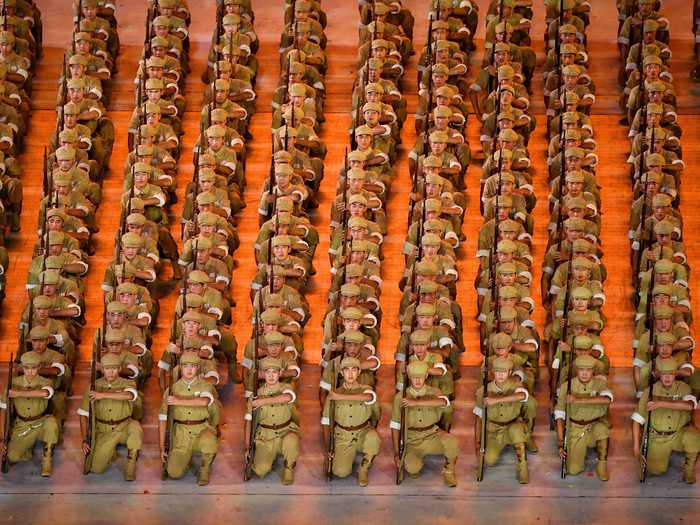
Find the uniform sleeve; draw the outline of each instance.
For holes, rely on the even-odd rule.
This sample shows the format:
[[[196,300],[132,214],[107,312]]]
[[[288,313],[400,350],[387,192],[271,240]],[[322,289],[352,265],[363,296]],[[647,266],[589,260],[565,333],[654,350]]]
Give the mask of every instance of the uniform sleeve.
[[[330,425],[330,400],[327,396],[323,407],[321,421],[321,425],[328,426]]]
[[[473,409],[473,413],[476,417],[483,418],[483,386],[477,390],[476,394],[475,405]]]
[[[390,424],[390,429],[395,430],[401,430],[401,408],[400,404],[403,396],[400,393],[395,395],[392,405],[392,412]]]
[[[167,398],[170,394],[170,389],[167,389],[164,393],[159,412],[159,420],[162,421],[166,421],[167,419],[168,406],[167,403]]]
[[[649,395],[649,391],[648,389],[644,391],[638,403],[637,407],[635,411],[631,416],[632,421],[637,423],[642,426],[644,426],[646,422],[647,407],[647,403]]]
[[[82,398],[80,406],[77,410],[77,414],[80,416],[88,417],[89,415],[90,402],[89,397],[89,392],[90,391],[86,390]]]
[[[566,400],[568,389],[566,384],[562,384],[559,388],[557,392],[557,402],[555,407],[554,416],[555,420],[559,419],[564,420],[566,419]]]

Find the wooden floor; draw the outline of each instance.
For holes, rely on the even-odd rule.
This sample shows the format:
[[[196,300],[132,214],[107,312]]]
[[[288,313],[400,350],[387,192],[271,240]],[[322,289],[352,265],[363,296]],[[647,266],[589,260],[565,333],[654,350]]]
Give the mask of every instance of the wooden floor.
[[[592,117],[599,147],[603,218],[602,240],[609,277],[605,285],[608,325],[602,337],[614,366],[613,381],[617,397],[610,483],[603,485],[585,477],[560,483],[552,434],[546,429],[543,411],[537,433],[544,450],[532,460],[532,484],[524,489],[515,483],[511,464],[495,468],[479,488],[472,480],[473,448],[471,433],[475,371],[469,368],[458,390],[458,413],[454,427],[463,447],[459,465],[460,488],[448,494],[461,497],[516,496],[559,498],[586,495],[601,510],[615,508],[616,521],[644,520],[642,496],[698,498],[700,490],[679,485],[672,475],[641,490],[635,480],[627,418],[632,409],[630,376],[632,324],[629,248],[626,236],[631,189],[625,160],[629,148],[625,128],[619,124],[615,1],[594,2],[589,40],[590,72],[599,90]],[[247,485],[240,483],[242,402],[240,388],[224,391],[227,424],[222,451],[215,465],[211,485],[200,494],[305,494],[311,506],[324,494],[344,495],[359,505],[362,495],[445,496],[437,468],[417,482],[411,480],[397,492],[392,483],[387,415],[382,420],[383,449],[368,490],[359,491],[351,480],[325,485],[320,476],[321,456],[316,396],[322,315],[329,281],[327,250],[330,203],[347,141],[351,83],[355,76],[357,11],[352,0],[323,0],[328,16],[329,63],[326,117],[321,136],[328,149],[319,210],[314,218],[321,240],[314,264],[317,270],[308,296],[313,316],[305,331],[306,365],[301,381],[304,440],[297,485],[283,489],[274,477]],[[41,189],[41,154],[55,123],[53,107],[62,49],[70,35],[64,0],[43,1],[46,51],[38,71],[26,152],[22,158],[25,193],[21,233],[12,238],[7,296],[0,321],[0,358],[5,359],[16,347],[20,308],[25,302],[24,282],[36,233],[36,211]],[[250,331],[248,285],[255,271],[251,262],[257,228],[256,203],[269,166],[270,98],[278,76],[278,40],[282,25],[281,2],[254,0],[256,15],[255,27],[261,40],[258,85],[258,112],[253,119],[248,161],[246,203],[239,224],[241,247],[236,254],[234,331],[241,347]],[[139,482],[126,485],[114,468],[104,478],[78,476],[78,419],[71,415],[52,481],[41,480],[31,465],[15,466],[8,478],[0,479],[0,493],[135,493],[186,494],[195,488],[193,478],[164,484],[157,478],[157,451],[154,416],[157,387],[153,380],[147,389],[146,444],[139,466]],[[700,95],[687,76],[693,63],[689,0],[664,0],[664,10],[672,24],[673,67],[686,166],[682,206],[690,265],[700,265],[700,194],[691,185],[700,166]],[[132,82],[143,37],[144,1],[123,0],[118,9],[122,46],[109,114],[117,130],[117,140],[103,192],[105,203],[114,202],[122,188],[121,174],[126,154],[126,124],[134,103]],[[187,82],[184,149],[179,168],[178,187],[180,198],[192,174],[191,149],[198,132],[198,114],[203,86],[198,79],[206,61],[213,16],[213,1],[189,2],[193,7],[191,62],[193,70]],[[477,323],[472,319],[477,297],[472,285],[476,267],[476,233],[481,223],[477,197],[480,167],[475,163],[467,171],[471,202],[465,221],[466,240],[460,252],[458,298],[465,314],[465,367],[478,362]],[[547,225],[544,120],[540,80],[534,81],[533,104],[539,125],[530,142],[531,157],[537,169],[534,250],[536,321],[543,330],[538,286]],[[90,260],[84,341],[90,340],[101,313],[100,282],[112,252],[118,210],[105,204],[98,211],[97,253]],[[397,260],[403,245],[409,181],[405,151],[401,152],[397,169],[399,174],[388,203],[389,231],[384,243],[385,261]],[[384,264],[382,303],[384,314],[379,351],[383,363],[391,365],[398,336],[398,284],[403,265]],[[152,351],[157,358],[164,347],[176,296],[163,299]],[[403,0],[416,16],[415,48],[421,49],[426,37],[428,0]],[[543,2],[535,2],[532,40],[542,64]],[[416,109],[415,63],[410,63],[403,87],[410,115]],[[384,369],[379,395],[386,410],[392,386],[389,371]],[[411,116],[403,130],[403,145],[410,148],[415,139]],[[522,501],[521,506],[498,510],[506,517],[533,507],[532,501]],[[634,499],[640,505],[623,515],[618,498]],[[405,517],[411,523],[410,507],[392,509],[391,519]],[[481,44],[486,0],[479,0],[482,15],[477,36]],[[85,365],[76,379],[76,393],[85,385]],[[478,127],[470,127],[472,149],[478,147]],[[691,274],[690,290],[700,289],[697,270]],[[700,318],[700,301],[693,301],[694,318]],[[84,344],[80,355],[85,362],[89,357],[89,347]],[[289,524],[303,521],[297,516],[284,518]],[[552,509],[553,522],[566,516]],[[183,198],[173,210],[179,216]],[[543,386],[538,397],[547,397]],[[473,63],[481,62],[478,51]]]

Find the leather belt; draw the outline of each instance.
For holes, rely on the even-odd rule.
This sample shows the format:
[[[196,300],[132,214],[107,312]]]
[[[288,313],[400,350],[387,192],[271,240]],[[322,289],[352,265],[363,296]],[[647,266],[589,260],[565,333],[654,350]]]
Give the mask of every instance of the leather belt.
[[[589,425],[599,421],[600,419],[601,418],[597,418],[592,420],[587,421],[577,420],[570,418],[570,422],[578,425],[583,426]]]
[[[651,431],[655,434],[663,436],[669,436],[674,434],[679,431],[676,430],[668,431],[659,431],[655,429],[652,427]]]
[[[430,424],[430,425],[422,427],[408,427],[408,430],[411,431],[418,431],[418,432],[422,431],[426,431],[431,429],[435,427],[437,425],[433,424]]]
[[[122,423],[129,420],[132,416],[127,416],[127,417],[117,420],[108,420],[97,418],[96,419],[97,422],[102,424],[114,426]]]
[[[278,425],[267,425],[260,423],[258,425],[263,428],[271,430],[279,430],[288,426],[291,424],[291,419],[285,422]]]
[[[34,416],[26,417],[20,416],[22,415],[16,414],[16,415],[19,419],[25,422],[29,422],[38,420],[45,416],[46,415],[43,411],[41,414]]]
[[[367,427],[368,425],[368,421],[365,421],[365,422],[359,425],[353,426],[344,426],[339,423],[336,422],[335,425],[343,430],[351,432],[361,430]]]
[[[197,425],[205,423],[208,419],[202,419],[200,420],[175,420],[175,423],[185,425]]]
[[[514,423],[519,420],[519,416],[509,421],[505,422],[498,422],[489,420],[488,423],[490,423],[500,427],[504,427]]]

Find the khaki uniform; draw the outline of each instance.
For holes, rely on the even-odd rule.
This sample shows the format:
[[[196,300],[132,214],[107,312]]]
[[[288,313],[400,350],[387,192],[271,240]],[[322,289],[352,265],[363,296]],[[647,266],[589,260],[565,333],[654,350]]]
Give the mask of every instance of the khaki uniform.
[[[406,450],[405,454],[404,467],[410,476],[418,476],[423,466],[425,455],[444,455],[448,464],[453,468],[459,452],[459,446],[457,437],[440,430],[437,425],[446,409],[449,408],[449,402],[437,388],[425,386],[419,391],[409,386],[405,391],[408,398],[420,399],[422,397],[439,397],[445,399],[448,405],[441,407],[414,407],[405,409],[405,444]],[[398,392],[393,399],[390,429],[401,431],[401,408],[400,404],[404,394]]]
[[[93,409],[95,438],[90,472],[97,474],[105,472],[115,456],[117,446],[122,444],[126,446],[130,453],[140,450],[143,444],[143,430],[138,422],[132,418],[135,405],[143,402],[138,394],[135,383],[131,380],[119,377],[114,382],[109,382],[104,377],[97,380],[95,386],[96,392],[118,392],[125,391],[133,394],[133,399],[129,401],[106,399],[94,401]],[[89,417],[90,404],[89,391],[86,391],[80,407],[77,412],[79,416]]]
[[[300,441],[298,419],[295,406],[296,396],[290,387],[282,383],[278,384],[271,388],[265,385],[258,389],[258,397],[265,397],[287,394],[291,395],[293,400],[288,403],[268,405],[256,409],[257,426],[255,436],[255,452],[252,469],[260,477],[265,476],[271,469],[274,461],[278,455],[282,455],[287,466],[293,466],[298,458],[300,449]],[[252,400],[249,400],[245,416],[245,420],[252,420]]]
[[[171,443],[167,461],[167,471],[170,478],[182,478],[187,473],[193,453],[201,453],[203,459],[211,463],[218,450],[218,442],[215,429],[210,422],[210,411],[208,407],[196,407],[172,406],[173,425],[171,431]],[[210,399],[210,406],[214,404],[216,394],[213,386],[200,378],[196,378],[189,382],[181,378],[167,390],[164,395],[159,417],[161,421],[166,421],[168,412],[167,397],[173,395],[184,398],[206,397]]]
[[[694,462],[700,452],[700,431],[691,423],[692,412],[664,408],[652,411],[647,464],[649,473],[656,475],[666,472],[672,452],[683,452],[688,457],[692,457]],[[688,385],[679,381],[674,381],[671,387],[667,389],[658,381],[652,387],[652,400],[691,401],[697,406],[697,402]],[[638,423],[644,427],[647,415],[647,403],[650,399],[649,389],[646,389],[638,403],[636,410],[631,417],[634,422]]]
[[[570,426],[567,430],[568,449],[566,469],[569,474],[576,475],[584,470],[587,449],[598,445],[599,441],[608,439],[610,434],[608,418],[608,406],[603,404],[591,405],[577,404],[575,400],[568,406]],[[594,377],[587,383],[583,383],[575,376],[571,382],[571,391],[574,396],[580,397],[591,396],[589,397],[602,396],[613,398],[605,380],[599,377]],[[568,386],[565,382],[558,389],[554,418],[566,420]]]
[[[370,464],[380,449],[380,438],[375,426],[379,419],[381,410],[372,387],[365,385],[359,384],[351,389],[340,387],[334,391],[343,394],[371,394],[375,397],[371,402],[357,401],[332,401],[326,397],[321,420],[322,425],[333,425],[334,444],[332,470],[334,475],[341,478],[347,477],[351,474],[355,457],[359,453],[363,455],[363,463]]]
[[[15,411],[15,417],[9,439],[7,455],[10,462],[14,463],[31,459],[33,447],[37,441],[43,442],[46,447],[53,447],[58,441],[60,432],[57,420],[54,416],[47,413],[48,404],[55,393],[50,379],[38,376],[29,384],[25,376],[15,376],[12,381],[12,388],[16,390],[28,390],[43,389],[48,391],[50,395],[46,398],[27,398],[17,397],[12,399]],[[0,408],[6,411],[8,399],[3,399],[0,403]]]

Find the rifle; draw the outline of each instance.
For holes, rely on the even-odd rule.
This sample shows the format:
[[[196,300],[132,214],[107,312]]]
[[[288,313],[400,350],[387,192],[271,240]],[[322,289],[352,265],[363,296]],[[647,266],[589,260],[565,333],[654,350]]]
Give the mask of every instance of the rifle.
[[[399,453],[400,461],[396,471],[395,482],[396,485],[400,485],[403,481],[405,472],[404,471],[405,458],[407,450],[406,444],[407,436],[407,407],[401,407],[400,424],[401,427],[399,437]],[[407,351],[405,357],[401,391],[402,399],[405,397],[407,390],[407,386],[409,379],[407,371],[410,357],[410,351]]]
[[[3,431],[2,439],[5,446],[1,459],[1,469],[2,473],[6,473],[9,471],[8,448],[11,433],[11,429],[14,412],[14,404],[10,398],[9,394],[12,387],[12,381],[14,373],[14,354],[11,353],[8,364],[8,378],[5,390],[5,397],[7,406],[4,412]]]
[[[244,481],[250,480],[252,476],[252,468],[256,447],[255,436],[257,431],[258,421],[258,414],[255,410],[251,410],[251,417],[249,440],[249,444],[245,456],[244,475],[243,477]],[[257,379],[259,357],[258,353],[259,347],[259,308],[255,308],[254,313],[254,353],[253,366],[251,372],[253,376],[253,394],[251,399],[256,399],[258,391],[258,377]],[[260,297],[262,301],[262,293]]]
[[[569,254],[567,272],[567,285],[564,298],[563,315],[564,324],[562,328],[562,340],[566,342],[568,329],[568,321],[569,303],[573,270],[572,268],[573,252],[573,243],[571,243]],[[564,428],[563,445],[564,450],[567,451],[569,437],[570,415],[570,405],[567,400],[565,407],[566,413],[566,419]],[[572,344],[568,358],[567,381],[567,395],[571,393],[571,384],[572,378],[574,349]],[[561,460],[560,475],[563,480],[567,474],[566,458]],[[557,376],[557,381],[554,385],[553,390],[556,390],[559,378]],[[559,376],[561,367],[557,371],[557,375]]]
[[[487,432],[486,432],[488,413],[488,407],[483,402],[481,421],[479,452],[477,460],[476,481],[480,483],[483,479],[485,466],[485,459]],[[488,351],[485,351],[481,372],[482,376],[482,398],[486,399],[488,392]]]
[[[329,402],[329,435],[324,463],[324,470],[327,482],[333,481],[333,464],[335,445],[335,439],[334,435],[335,425],[335,415],[336,405],[335,401],[331,400]],[[336,371],[334,383],[331,392],[335,392],[338,386],[338,374]]]
[[[82,475],[87,475],[91,469],[96,443],[95,422],[96,418],[94,408],[95,401],[90,399],[89,408],[89,412],[87,424],[86,440],[90,446],[90,452],[84,457]],[[96,387],[96,366],[98,358],[98,348],[102,349],[102,341],[104,333],[98,329],[98,336],[99,346],[93,346],[92,358],[90,372],[90,383],[89,388],[90,392],[95,391]]]
[[[432,45],[433,21],[432,13],[429,17],[428,39],[427,44],[429,53],[426,68],[429,72],[428,77],[428,93],[427,102],[428,100],[423,140],[424,144],[424,154],[427,155],[429,150],[429,138],[430,118],[432,110],[433,100],[432,66],[434,66],[436,58],[431,48]]]
[[[646,319],[649,324],[650,368],[648,381],[649,397],[649,402],[652,398],[653,386],[654,386],[655,360],[654,352],[655,348],[655,326],[653,316],[653,308],[650,297],[647,303],[647,315]],[[647,410],[644,429],[640,451],[640,456],[644,458],[640,463],[640,482],[645,483],[648,469],[647,463],[651,428],[651,422],[652,412]],[[655,279],[655,271],[653,266],[650,277],[648,294],[651,295]]]
[[[167,465],[169,454],[171,448],[172,432],[174,425],[174,411],[172,405],[167,405],[167,413],[163,449],[165,459],[161,461],[161,480],[165,480],[168,478]],[[174,368],[177,364],[177,360],[175,354],[171,353],[170,358],[169,368],[166,375],[166,381],[165,390],[169,393],[169,389],[172,385],[172,376]],[[180,351],[184,351],[184,327],[181,332],[180,341]]]
[[[647,246],[647,242],[651,242],[652,231],[647,232],[646,222],[647,216],[647,195],[646,186],[648,182],[648,173],[646,173],[645,161],[646,151],[642,145],[640,148],[639,172],[641,181],[643,180],[642,188],[643,192],[640,231],[639,248],[635,264],[635,273],[633,277],[634,282],[638,282],[641,270],[641,263],[643,254]],[[653,151],[653,147],[655,142],[655,127],[652,127],[651,145],[648,151]],[[644,119],[646,122],[646,110],[644,105]],[[647,133],[645,129],[644,135]]]

